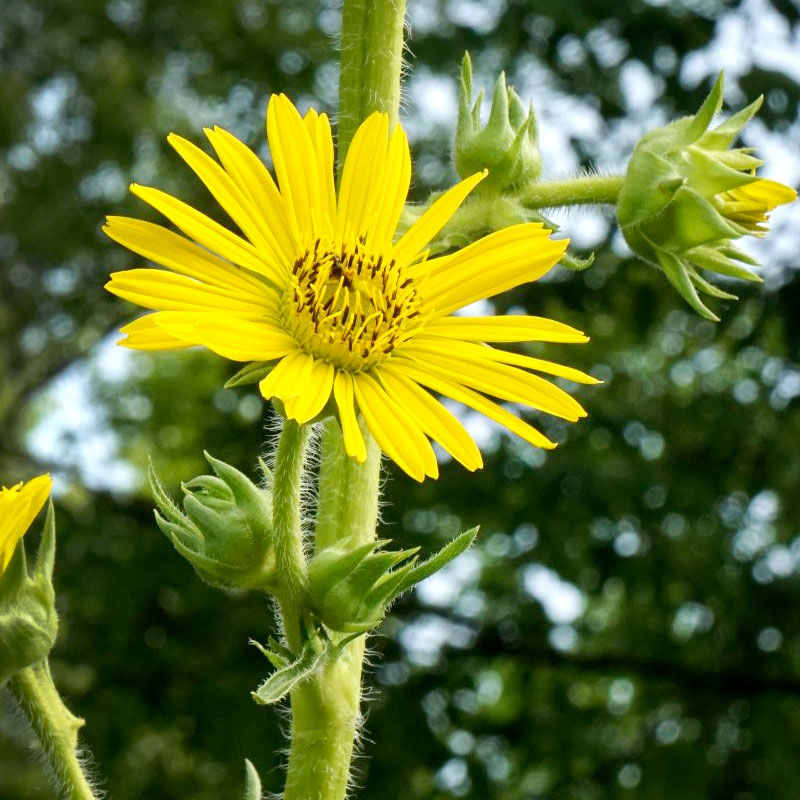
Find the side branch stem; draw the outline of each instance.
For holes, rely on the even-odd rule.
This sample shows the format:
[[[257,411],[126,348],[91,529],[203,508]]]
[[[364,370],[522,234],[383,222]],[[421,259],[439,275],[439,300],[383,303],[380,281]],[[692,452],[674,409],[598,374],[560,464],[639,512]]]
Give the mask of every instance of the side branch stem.
[[[281,434],[276,455],[273,490],[273,533],[275,543],[278,573],[281,577],[281,590],[278,597],[288,646],[295,652],[299,647],[301,642],[301,615],[305,602],[307,577],[302,538],[302,509],[301,496],[307,447],[310,434],[310,426],[302,426],[291,420],[285,420]]]
[[[78,742],[78,732],[84,723],[66,708],[53,682],[47,661],[43,661],[18,672],[9,679],[9,687],[42,746],[55,783],[66,800],[97,800],[93,790],[83,771],[77,754]]]
[[[547,208],[576,205],[599,204],[616,204],[618,196],[624,182],[624,176],[588,175],[564,180],[535,182],[520,188],[516,194],[519,200],[528,208]]]
[[[285,800],[342,800],[346,795],[353,748],[360,717],[361,679],[365,637],[359,637],[339,651],[317,672],[291,693],[292,718],[290,751]],[[315,549],[322,549],[345,537],[353,537],[358,544],[374,540],[377,525],[381,453],[374,440],[362,425],[367,444],[368,453],[366,463],[360,464],[346,454],[337,421],[328,420],[323,431]]]

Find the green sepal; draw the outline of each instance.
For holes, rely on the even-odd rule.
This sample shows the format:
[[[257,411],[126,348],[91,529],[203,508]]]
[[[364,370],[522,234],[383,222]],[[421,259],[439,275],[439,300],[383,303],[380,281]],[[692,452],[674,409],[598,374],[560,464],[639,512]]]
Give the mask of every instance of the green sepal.
[[[474,541],[479,531],[479,525],[462,533],[426,560],[414,567],[408,574],[397,594],[401,593],[419,582],[432,575],[469,548]]]
[[[258,773],[255,767],[249,759],[245,759],[245,784],[243,800],[262,800],[262,784]]]
[[[578,272],[583,271],[589,268],[594,264],[595,258],[595,253],[591,252],[585,257],[581,257],[572,252],[568,249],[564,254],[559,262],[560,265],[569,270]]]
[[[0,576],[0,686],[16,672],[45,659],[56,641],[58,629],[58,619],[55,607],[55,596],[52,583],[55,555],[55,514],[51,500],[48,505],[44,529],[34,568],[29,573],[25,552],[24,541],[20,540],[5,570]]]
[[[679,293],[692,307],[696,312],[705,318],[715,322],[720,320],[711,310],[707,308],[698,295],[694,284],[689,275],[685,264],[675,255],[656,246],[655,250],[660,265],[669,281]]]
[[[754,282],[764,282],[761,277],[740,264],[736,264],[728,254],[731,248],[718,248],[702,246],[688,252],[687,257],[695,264],[704,269],[716,272],[726,276]],[[737,260],[744,260],[738,255],[734,255]]]
[[[248,385],[260,382],[263,378],[267,376],[275,366],[275,362],[252,362],[247,364],[239,370],[225,382],[224,387],[226,389],[232,388],[243,385]]]
[[[258,705],[266,705],[278,703],[291,692],[293,688],[311,675],[318,667],[327,650],[328,644],[322,645],[318,638],[312,638],[305,642],[298,657],[293,661],[272,673],[251,695]]]

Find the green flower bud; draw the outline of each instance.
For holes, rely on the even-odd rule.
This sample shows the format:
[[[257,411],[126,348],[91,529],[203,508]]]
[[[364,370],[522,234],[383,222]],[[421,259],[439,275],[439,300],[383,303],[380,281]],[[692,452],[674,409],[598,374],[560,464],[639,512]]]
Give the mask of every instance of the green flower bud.
[[[477,527],[460,535],[423,563],[418,564],[414,556],[419,548],[400,551],[382,550],[388,539],[359,545],[353,541],[345,540],[316,554],[308,564],[309,594],[313,609],[321,622],[332,630],[350,633],[364,632],[379,625],[392,601],[404,591],[435,572],[469,547],[477,534]]]
[[[15,489],[0,491],[0,509],[3,513],[0,523],[0,686],[17,671],[43,660],[55,644],[58,624],[52,580],[55,552],[55,523],[52,505],[48,508],[45,528],[35,566],[30,574],[27,567],[24,546],[19,540],[47,498],[51,486],[49,476],[43,476]],[[12,547],[6,547],[13,540]]]
[[[481,127],[480,114],[483,98],[483,92],[472,104],[472,73],[470,55],[466,52],[462,64],[459,97],[459,107],[454,149],[455,167],[461,177],[465,178],[487,168],[490,174],[475,191],[480,192],[508,189],[537,179],[541,170],[541,158],[538,147],[536,123],[532,105],[526,108],[514,89],[506,86],[505,77],[502,72],[496,82],[489,119],[485,127]]]
[[[267,484],[267,488],[259,488],[237,469],[206,454],[206,458],[215,474],[200,476],[183,485],[183,512],[166,494],[151,464],[149,474],[152,491],[158,509],[155,513],[157,524],[173,545],[192,565],[201,579],[214,586],[225,588],[257,588],[269,590],[275,581],[276,561],[272,536],[271,473],[262,462],[261,467]]]
[[[777,182],[757,178],[755,174],[762,161],[754,156],[751,148],[729,148],[744,126],[756,112],[762,101],[761,97],[713,129],[708,126],[722,105],[723,79],[722,73],[696,115],[677,120],[642,137],[632,155],[618,202],[617,213],[620,226],[629,245],[641,258],[662,269],[672,284],[697,312],[708,319],[718,319],[700,300],[698,292],[729,299],[736,298],[712,285],[699,272],[704,270],[756,282],[760,278],[745,266],[757,263],[731,243],[744,235],[764,236],[769,213],[778,205],[790,202],[797,196],[794,190]]]

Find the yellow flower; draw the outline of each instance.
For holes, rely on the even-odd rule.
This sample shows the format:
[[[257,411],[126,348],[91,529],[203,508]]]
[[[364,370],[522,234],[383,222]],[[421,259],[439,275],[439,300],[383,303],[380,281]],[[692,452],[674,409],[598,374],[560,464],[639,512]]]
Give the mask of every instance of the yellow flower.
[[[426,390],[431,390],[475,409],[537,446],[555,447],[543,434],[483,394],[575,421],[586,413],[572,397],[531,370],[592,384],[597,381],[577,370],[488,346],[486,342],[586,342],[582,332],[548,319],[528,316],[496,317],[451,316],[456,310],[544,275],[562,257],[567,241],[552,241],[539,223],[521,224],[496,232],[454,253],[430,259],[425,249],[486,172],[471,176],[440,196],[412,227],[395,241],[396,228],[409,190],[411,167],[407,138],[399,125],[390,133],[387,115],[375,113],[361,125],[350,145],[337,194],[334,183],[334,150],[328,117],[310,110],[303,118],[284,95],[271,97],[267,114],[267,132],[278,185],[254,152],[220,127],[205,132],[221,163],[174,133],[168,139],[239,228],[241,236],[158,189],[133,185],[130,190],[165,216],[189,238],[144,221],[111,216],[104,230],[112,239],[169,270],[135,269],[113,274],[108,290],[155,312],[125,326],[123,345],[148,351],[202,345],[234,361],[276,362],[259,384],[263,397],[281,399],[287,416],[303,424],[327,408],[338,414],[348,455],[364,461],[367,449],[357,421],[358,411],[383,451],[416,480],[439,475],[429,436],[471,471],[483,464],[478,448],[455,417]]]
[[[766,224],[770,213],[778,206],[793,202],[798,195],[794,189],[778,182],[766,179],[759,179],[718,194],[714,197],[714,203],[720,212],[730,221],[744,228],[749,235],[763,237],[767,232]]]
[[[52,483],[50,476],[46,474],[37,477],[25,484],[21,483],[11,488],[0,488],[0,575],[4,572],[11,559],[17,544],[45,503],[51,491]]]

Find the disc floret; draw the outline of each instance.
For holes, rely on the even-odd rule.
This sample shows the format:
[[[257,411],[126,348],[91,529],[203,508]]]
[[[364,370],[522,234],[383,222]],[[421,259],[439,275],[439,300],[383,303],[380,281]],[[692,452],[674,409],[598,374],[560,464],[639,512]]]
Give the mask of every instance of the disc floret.
[[[341,369],[353,372],[368,370],[380,363],[399,345],[408,340],[421,325],[420,299],[414,281],[406,276],[393,258],[367,250],[363,237],[353,243],[331,244],[317,238],[294,263],[288,290],[285,296],[284,321],[287,330],[310,356],[328,361]]]

